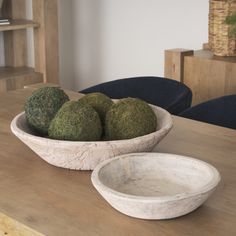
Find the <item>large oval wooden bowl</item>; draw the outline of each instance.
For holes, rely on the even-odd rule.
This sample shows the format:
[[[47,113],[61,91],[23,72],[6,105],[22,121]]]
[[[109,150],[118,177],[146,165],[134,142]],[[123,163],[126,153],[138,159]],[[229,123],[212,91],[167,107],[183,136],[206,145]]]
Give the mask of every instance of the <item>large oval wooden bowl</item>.
[[[107,159],[118,155],[135,152],[144,152],[151,151],[157,144],[170,130],[173,124],[171,115],[165,110],[155,106],[152,107],[157,117],[158,122],[157,131],[146,135],[131,139],[112,141],[101,141],[91,142],[71,141],[55,140],[38,136],[31,130],[26,121],[25,113],[23,112],[16,116],[11,123],[11,129],[14,134],[45,161],[55,166],[71,169],[80,170],[93,170],[97,164]]]
[[[172,154],[150,153],[134,153],[120,156],[100,163],[94,170],[91,177],[93,184],[98,191],[114,208],[123,213],[130,216],[145,219],[168,219],[184,215],[194,210],[204,203],[215,189],[220,180],[220,175],[216,169],[208,163],[192,158]]]

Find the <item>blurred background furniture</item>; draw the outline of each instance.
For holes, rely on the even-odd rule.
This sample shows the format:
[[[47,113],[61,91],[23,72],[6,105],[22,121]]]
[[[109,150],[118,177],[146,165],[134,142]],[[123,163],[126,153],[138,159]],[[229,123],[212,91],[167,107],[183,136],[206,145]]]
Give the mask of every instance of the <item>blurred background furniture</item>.
[[[57,0],[32,0],[32,8],[28,8],[31,6],[27,0],[4,0],[2,12],[3,17],[10,19],[10,25],[0,25],[0,29],[3,33],[4,39],[4,46],[5,66],[0,68],[0,92],[4,92],[15,89],[22,88],[26,85],[43,82],[59,84],[59,67],[58,44],[58,23]],[[34,45],[34,67],[29,65],[31,48],[30,47]],[[33,41],[31,46],[29,42],[27,42],[29,38],[27,31],[28,28],[33,28]],[[27,17],[28,14],[26,8],[33,14],[33,20],[28,20]]]
[[[177,81],[172,80],[159,77],[131,77],[133,78],[120,79],[99,84],[88,88],[81,91],[80,92],[85,94],[95,92],[99,92],[103,93],[111,98],[115,99],[119,99],[128,97],[132,97],[139,98],[151,104],[159,106],[167,110],[172,114],[178,114],[186,109],[190,107],[192,99],[192,93],[190,89],[185,85]]]
[[[203,50],[197,50],[197,51],[181,49],[171,49],[165,51],[165,77],[173,79],[181,82],[185,84],[192,90],[193,96],[193,105],[195,105],[206,101],[212,99],[222,96],[231,95],[236,93],[236,57],[226,57],[214,56],[210,50],[207,50],[208,45],[206,43]]]
[[[225,96],[202,103],[188,109],[180,114],[180,116],[187,118],[204,122],[212,124],[229,128],[234,129],[236,129],[236,95],[228,95],[230,96]]]

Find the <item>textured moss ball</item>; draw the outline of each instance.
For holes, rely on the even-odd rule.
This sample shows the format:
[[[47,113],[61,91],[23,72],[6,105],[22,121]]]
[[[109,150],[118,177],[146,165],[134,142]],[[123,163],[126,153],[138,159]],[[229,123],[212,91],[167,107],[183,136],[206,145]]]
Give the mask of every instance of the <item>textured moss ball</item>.
[[[157,123],[157,119],[155,114],[150,106],[145,102],[139,99],[133,98],[126,98],[122,99],[111,107],[111,109],[107,112],[105,126],[105,136],[107,140],[114,140],[129,139],[148,134],[156,131]]]
[[[107,112],[111,107],[114,103],[113,102],[109,97],[102,93],[97,92],[95,93],[90,93],[86,95],[80,99],[79,100],[80,103],[84,104],[88,104],[92,106],[98,113],[103,125],[105,122],[105,117]]]
[[[95,141],[100,140],[102,133],[102,127],[100,119],[98,113],[89,105],[80,104],[79,102],[75,101],[69,101],[64,104],[58,112],[55,117],[52,121],[49,128],[48,133],[50,138],[55,139],[61,140],[82,141]]]
[[[25,111],[26,117],[28,124],[40,134],[45,135],[47,135],[50,123],[56,114],[63,104],[69,100],[69,98],[65,93],[64,91],[59,88],[55,87],[43,87],[33,92],[33,93],[27,100],[25,104]]]

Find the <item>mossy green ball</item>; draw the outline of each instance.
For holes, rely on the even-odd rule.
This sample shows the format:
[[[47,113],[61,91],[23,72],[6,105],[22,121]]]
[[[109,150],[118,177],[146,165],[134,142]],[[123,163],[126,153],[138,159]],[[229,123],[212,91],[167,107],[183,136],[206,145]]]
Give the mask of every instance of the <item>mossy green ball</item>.
[[[101,139],[102,131],[102,127],[100,119],[98,113],[89,105],[80,104],[79,102],[75,101],[69,101],[64,104],[58,112],[55,117],[52,121],[48,130],[49,138],[61,140],[80,141],[97,141]]]
[[[111,107],[114,103],[113,102],[109,97],[102,93],[98,92],[94,93],[90,93],[79,99],[79,102],[82,104],[86,104],[90,105],[96,110],[99,115],[103,125],[105,122],[105,117],[107,112]]]
[[[33,92],[33,93],[27,100],[24,107],[27,121],[30,126],[34,129],[40,134],[43,135],[47,135],[50,123],[56,114],[63,104],[69,100],[69,98],[65,93],[64,91],[59,88],[55,87],[42,87]]]
[[[129,139],[148,134],[156,131],[157,125],[157,119],[155,114],[150,106],[145,102],[139,99],[135,98],[126,98],[122,99],[111,107],[106,116],[105,129],[105,138],[108,140],[116,140]]]

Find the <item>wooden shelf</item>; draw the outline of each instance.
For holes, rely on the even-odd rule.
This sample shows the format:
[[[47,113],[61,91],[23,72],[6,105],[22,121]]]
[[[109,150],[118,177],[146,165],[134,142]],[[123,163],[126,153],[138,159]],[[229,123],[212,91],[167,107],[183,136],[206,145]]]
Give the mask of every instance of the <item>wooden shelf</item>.
[[[19,89],[25,87],[23,86],[38,83],[42,83],[43,81],[43,74],[41,73],[35,72],[33,68],[27,67],[0,67],[0,92],[5,92],[11,90]]]
[[[59,72],[58,34],[58,23],[57,0],[32,0],[32,20],[26,20],[27,15],[26,11],[28,2],[27,0],[5,0],[2,9],[2,14],[4,18],[11,19],[9,25],[0,25],[0,32],[3,31],[4,43],[4,53],[5,59],[4,61],[5,67],[0,68],[0,92],[4,92],[24,87],[25,86],[45,82],[58,84]],[[34,50],[34,68],[27,67],[29,59],[27,36],[27,28],[33,28],[33,35],[34,49],[29,50]]]
[[[0,25],[0,31],[4,31],[17,30],[31,28],[33,27],[34,28],[41,26],[39,24],[33,21],[29,20],[10,20],[11,23],[8,25]]]

